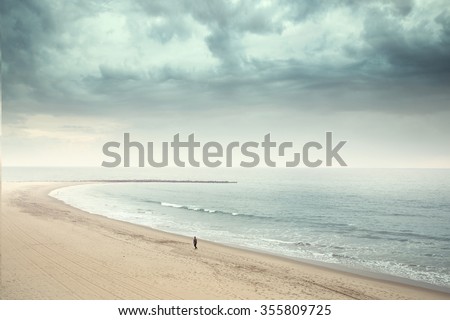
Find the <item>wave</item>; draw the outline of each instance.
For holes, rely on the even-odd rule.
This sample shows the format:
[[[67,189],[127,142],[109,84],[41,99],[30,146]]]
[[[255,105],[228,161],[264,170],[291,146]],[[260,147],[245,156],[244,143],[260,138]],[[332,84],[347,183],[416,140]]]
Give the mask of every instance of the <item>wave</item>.
[[[442,241],[446,242],[450,242],[450,238],[449,237],[441,236],[434,236],[422,234],[420,234],[412,232],[406,232],[386,231],[371,231],[374,233],[382,235],[387,235],[400,237],[415,238],[423,239],[428,240]]]
[[[333,233],[343,234],[351,232],[354,237],[360,238],[375,239],[379,239],[386,240],[386,239],[403,242],[418,240],[428,240],[446,242],[450,242],[450,237],[438,235],[430,235],[417,233],[410,230],[401,230],[397,231],[393,230],[384,230],[368,229],[363,227],[359,227],[349,224],[338,223],[322,222],[315,222],[309,224],[320,226],[329,227],[333,228]]]
[[[152,200],[146,200],[146,202],[148,202],[158,204],[165,207],[172,207],[172,208],[188,210],[192,211],[209,213],[214,214],[224,214],[234,216],[256,217],[259,218],[268,218],[266,217],[258,216],[251,214],[247,213],[231,212],[220,210],[211,209],[207,208],[203,208],[198,206],[192,205],[184,205],[173,203],[156,201]]]
[[[286,241],[277,239],[263,238],[261,239],[264,241],[283,244],[294,245],[298,243],[294,241]]]
[[[350,256],[346,254],[335,253],[331,253],[331,257],[334,258],[338,259],[351,260],[355,260],[357,261],[358,259],[354,257]]]
[[[160,205],[165,206],[167,206],[177,208],[182,208],[183,206],[181,205],[169,203],[164,202],[160,202]]]

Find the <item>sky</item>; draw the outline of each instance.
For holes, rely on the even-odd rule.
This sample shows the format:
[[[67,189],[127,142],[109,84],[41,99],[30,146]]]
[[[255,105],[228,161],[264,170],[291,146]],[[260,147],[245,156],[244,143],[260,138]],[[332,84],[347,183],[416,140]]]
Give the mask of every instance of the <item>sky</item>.
[[[200,142],[261,141],[268,132],[276,142],[291,141],[300,147],[309,140],[323,142],[327,131],[332,131],[335,139],[348,141],[341,153],[349,167],[397,167],[450,168],[450,7],[448,1],[344,1],[112,1],[2,0],[0,6],[2,77],[2,161],[5,166],[99,166],[105,158],[101,148],[107,141],[121,141],[126,131],[137,141],[170,141],[177,132],[186,138],[192,132]]]

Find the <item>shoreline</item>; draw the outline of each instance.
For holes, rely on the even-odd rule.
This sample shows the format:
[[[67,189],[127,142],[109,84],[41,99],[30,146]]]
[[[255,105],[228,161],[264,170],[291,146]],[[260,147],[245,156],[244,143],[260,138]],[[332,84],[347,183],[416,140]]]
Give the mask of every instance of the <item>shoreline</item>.
[[[215,245],[233,248],[234,249],[254,253],[292,262],[318,268],[322,268],[329,271],[350,275],[356,277],[366,278],[378,281],[416,287],[422,289],[440,292],[447,294],[450,294],[450,288],[430,283],[407,278],[394,275],[367,270],[358,269],[353,267],[325,262],[293,257],[291,256],[269,252],[252,248],[242,247],[230,244],[219,243],[206,240],[202,240],[202,241],[211,243]],[[166,233],[177,235],[177,234],[168,232]],[[158,231],[165,232],[167,231],[158,230]],[[156,231],[156,229],[149,228]],[[178,235],[184,237],[183,235]]]
[[[225,243],[211,241],[209,240],[199,239],[204,243],[241,250],[245,252],[250,252],[275,258],[284,259],[291,262],[310,265],[316,267],[361,277],[364,278],[370,278],[376,280],[397,283],[403,285],[407,285],[439,292],[450,294],[450,287],[441,286],[436,284],[426,282],[412,279],[395,275],[368,270],[359,269],[354,267],[302,258],[293,257],[287,255],[270,252],[262,249],[252,248]],[[238,183],[233,181],[226,181],[180,180],[84,180],[80,181],[62,181],[65,183],[70,183],[70,185],[56,188],[49,191],[50,192],[67,187],[86,184],[107,183],[146,183],[160,182],[193,183]],[[48,196],[69,206],[78,210],[81,210],[87,214],[104,217],[108,219],[146,228],[153,231],[156,231],[183,238],[189,243],[192,240],[187,236],[168,231],[152,228],[152,227],[112,218],[99,214],[80,209],[54,197],[49,194]]]
[[[55,233],[53,229],[60,227],[66,231],[74,230],[73,240],[92,244],[79,236],[93,237],[106,253],[106,257],[97,257],[96,264],[108,266],[113,274],[120,269],[120,275],[116,278],[112,275],[101,281],[100,287],[107,287],[104,281],[122,280],[125,274],[127,279],[133,271],[129,264],[114,267],[121,259],[117,260],[117,251],[137,254],[136,262],[143,265],[150,262],[157,272],[141,266],[142,288],[157,283],[162,293],[156,297],[140,296],[147,299],[329,299],[450,299],[450,290],[444,287],[393,276],[351,269],[346,267],[341,268],[320,263],[243,248],[201,240],[197,251],[192,250],[190,238],[184,236],[109,218],[80,210],[50,196],[49,192],[60,188],[94,182],[5,182],[3,188],[2,209],[2,292],[6,289],[1,298],[12,299],[36,298],[27,296],[21,297],[14,288],[13,283],[21,281],[27,274],[15,275],[9,262],[4,262],[8,255],[27,255],[22,252],[15,253],[10,243],[21,242],[21,238],[8,239],[8,223],[26,222],[28,229],[35,229],[36,225],[52,228],[47,237],[54,240],[56,247],[46,252],[46,259],[38,259],[37,268],[52,279],[52,274],[45,271],[49,261],[55,260],[51,252],[60,253],[68,250],[82,256],[93,254],[85,247],[79,247],[70,241],[63,241],[59,232]],[[77,299],[108,298],[133,299],[134,295],[121,294],[117,297],[105,288],[93,295],[78,294],[75,289],[69,297]],[[201,270],[201,282],[187,281],[186,286],[192,290],[181,294],[173,286],[186,287],[179,281],[190,277],[191,272],[196,273]],[[65,290],[55,290],[43,299],[59,299],[67,296],[58,291],[67,291],[70,286],[64,284]],[[159,258],[154,260],[146,256],[146,252],[152,252]],[[167,266],[173,269],[174,273],[167,277]],[[68,264],[72,264],[71,258],[66,256],[63,260]],[[223,290],[214,287],[211,282],[221,285]],[[191,269],[186,270],[186,264],[193,264]],[[72,278],[79,276],[75,269]],[[16,218],[11,216],[12,211],[16,213]],[[81,270],[84,265],[77,263]],[[72,285],[79,286],[64,279]]]

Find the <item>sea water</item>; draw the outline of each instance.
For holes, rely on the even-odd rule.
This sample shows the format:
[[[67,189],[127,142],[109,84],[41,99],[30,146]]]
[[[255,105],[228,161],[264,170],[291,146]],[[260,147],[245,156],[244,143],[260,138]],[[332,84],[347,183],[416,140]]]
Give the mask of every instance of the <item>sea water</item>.
[[[238,183],[102,183],[68,187],[53,191],[51,195],[71,205],[90,212],[170,232],[231,245],[235,245],[290,257],[311,260],[402,277],[450,288],[450,169],[262,169],[215,171],[210,169],[206,175],[203,171],[190,172],[179,171],[166,174],[156,171],[144,174],[139,170],[109,172],[78,168],[60,172],[58,179],[64,178],[70,180],[101,178],[145,178],[234,180]],[[36,176],[41,179],[43,175],[51,176],[50,170],[46,173],[41,172]],[[12,181],[15,174],[9,173]]]

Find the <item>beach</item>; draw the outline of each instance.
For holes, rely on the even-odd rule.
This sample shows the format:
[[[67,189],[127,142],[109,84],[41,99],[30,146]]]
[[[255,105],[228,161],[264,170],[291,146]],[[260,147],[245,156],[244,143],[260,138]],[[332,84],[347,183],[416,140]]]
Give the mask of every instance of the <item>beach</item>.
[[[7,182],[2,184],[1,237],[1,299],[450,299],[450,294],[416,286],[373,278],[256,252],[224,246],[199,239],[198,250],[193,250],[192,239],[88,213],[70,206],[47,195],[54,189],[77,184],[77,182]]]

